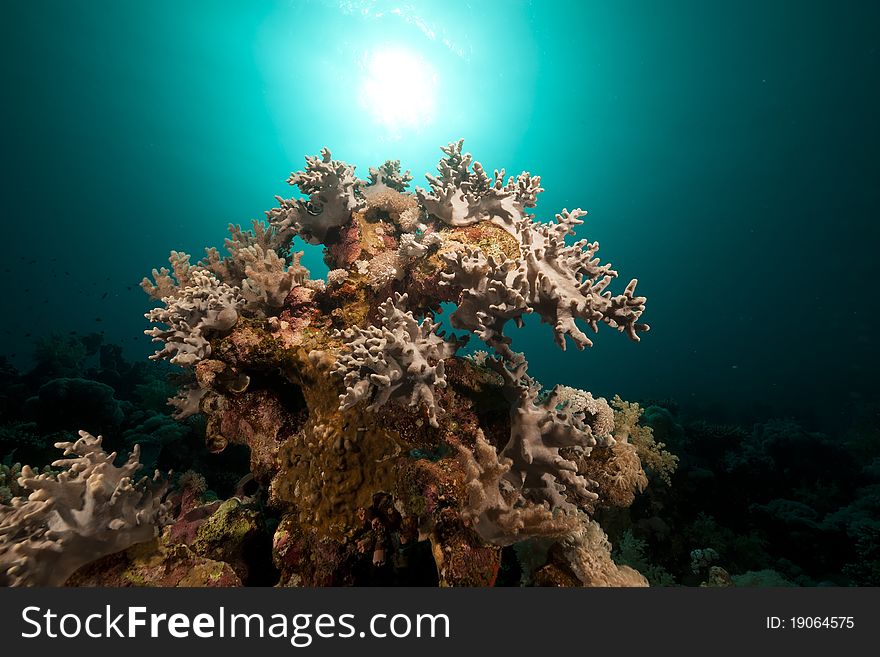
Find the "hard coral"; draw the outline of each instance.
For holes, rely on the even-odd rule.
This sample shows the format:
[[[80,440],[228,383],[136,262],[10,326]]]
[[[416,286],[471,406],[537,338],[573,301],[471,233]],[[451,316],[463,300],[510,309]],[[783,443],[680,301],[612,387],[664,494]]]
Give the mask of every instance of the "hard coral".
[[[671,477],[678,467],[678,457],[665,449],[666,445],[655,440],[651,427],[639,425],[639,420],[644,412],[638,404],[626,402],[616,395],[612,401],[614,409],[614,436],[617,441],[632,444],[642,464],[667,485],[671,485]]]

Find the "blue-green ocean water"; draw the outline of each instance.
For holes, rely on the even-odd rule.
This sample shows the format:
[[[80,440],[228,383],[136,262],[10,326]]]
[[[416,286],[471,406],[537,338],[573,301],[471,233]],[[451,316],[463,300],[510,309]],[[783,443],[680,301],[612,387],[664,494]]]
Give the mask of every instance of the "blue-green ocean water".
[[[365,172],[388,158],[399,158],[421,185],[440,157],[438,147],[458,137],[485,167],[539,173],[547,191],[539,198],[538,218],[549,219],[563,207],[581,206],[590,213],[580,234],[598,240],[624,280],[638,276],[652,330],[637,345],[610,330],[600,331],[590,352],[558,351],[547,327],[534,322],[516,334],[514,346],[528,353],[532,373],[546,384],[563,383],[629,399],[667,398],[724,416],[795,415],[812,424],[835,423],[876,400],[878,193],[880,4],[864,2],[727,2],[675,1],[564,2],[130,1],[51,2],[15,0],[5,4],[2,26],[2,139],[3,315],[1,351],[23,366],[37,337],[52,332],[103,330],[133,357],[145,358],[150,351],[143,314],[150,305],[136,283],[175,248],[199,256],[206,245],[222,245],[227,222],[247,224],[273,205],[274,194],[291,195],[285,177],[324,146]],[[373,55],[388,52],[407,52],[416,66],[402,67],[397,94],[419,93],[428,78],[435,97],[431,108],[388,117],[362,97]],[[321,273],[320,253],[312,251],[305,262]]]

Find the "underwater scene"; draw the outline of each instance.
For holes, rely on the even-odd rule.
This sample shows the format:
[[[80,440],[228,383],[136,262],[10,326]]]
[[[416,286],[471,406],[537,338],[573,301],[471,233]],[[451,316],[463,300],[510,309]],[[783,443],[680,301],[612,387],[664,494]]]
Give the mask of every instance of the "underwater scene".
[[[880,397],[876,299],[880,234],[880,4],[819,2],[620,2],[304,0],[10,2],[2,24],[4,305],[0,351],[0,586],[145,587],[352,586],[765,587],[880,586]]]

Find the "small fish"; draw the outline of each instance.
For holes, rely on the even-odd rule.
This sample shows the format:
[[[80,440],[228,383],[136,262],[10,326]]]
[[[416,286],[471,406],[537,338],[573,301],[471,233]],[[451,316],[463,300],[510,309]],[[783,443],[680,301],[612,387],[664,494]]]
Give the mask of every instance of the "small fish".
[[[36,264],[37,260],[36,259],[32,259],[28,261],[28,264]]]
[[[133,289],[132,286],[127,286],[127,290],[130,291]]]
[[[103,321],[102,318],[98,317],[96,317],[94,321],[97,322],[101,322]]]
[[[29,332],[28,332],[24,334],[24,337],[30,337],[33,335]]]
[[[108,296],[108,292],[104,292],[101,298],[102,300],[106,298]]]
[[[64,274],[67,275],[71,275],[69,271],[65,271]]]

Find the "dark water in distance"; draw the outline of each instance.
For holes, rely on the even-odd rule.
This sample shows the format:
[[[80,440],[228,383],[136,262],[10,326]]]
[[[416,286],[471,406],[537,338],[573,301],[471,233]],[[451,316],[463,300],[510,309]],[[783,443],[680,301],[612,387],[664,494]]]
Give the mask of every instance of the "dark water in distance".
[[[580,234],[600,241],[603,259],[612,261],[625,281],[638,276],[652,330],[637,346],[609,330],[601,331],[591,352],[558,351],[547,327],[533,323],[515,334],[514,346],[528,353],[532,373],[547,385],[558,382],[628,399],[667,398],[732,419],[791,414],[816,427],[841,425],[876,402],[878,193],[880,4],[865,2],[450,2],[393,4],[378,2],[16,2],[6,3],[2,25],[2,216],[4,297],[1,352],[25,367],[35,337],[52,332],[104,330],[109,340],[124,342],[131,357],[146,357],[150,350],[142,314],[150,305],[136,283],[175,248],[200,256],[205,245],[221,245],[227,222],[246,224],[273,205],[273,194],[292,194],[284,179],[324,145],[365,172],[387,158],[400,158],[421,186],[440,156],[438,147],[460,137],[485,167],[539,173],[547,190],[539,199],[538,218],[549,219],[563,207],[582,207],[591,212]],[[405,48],[437,76],[431,120],[403,128],[381,124],[359,100],[365,55],[383,48]],[[307,263],[320,275],[320,253],[309,253]]]

